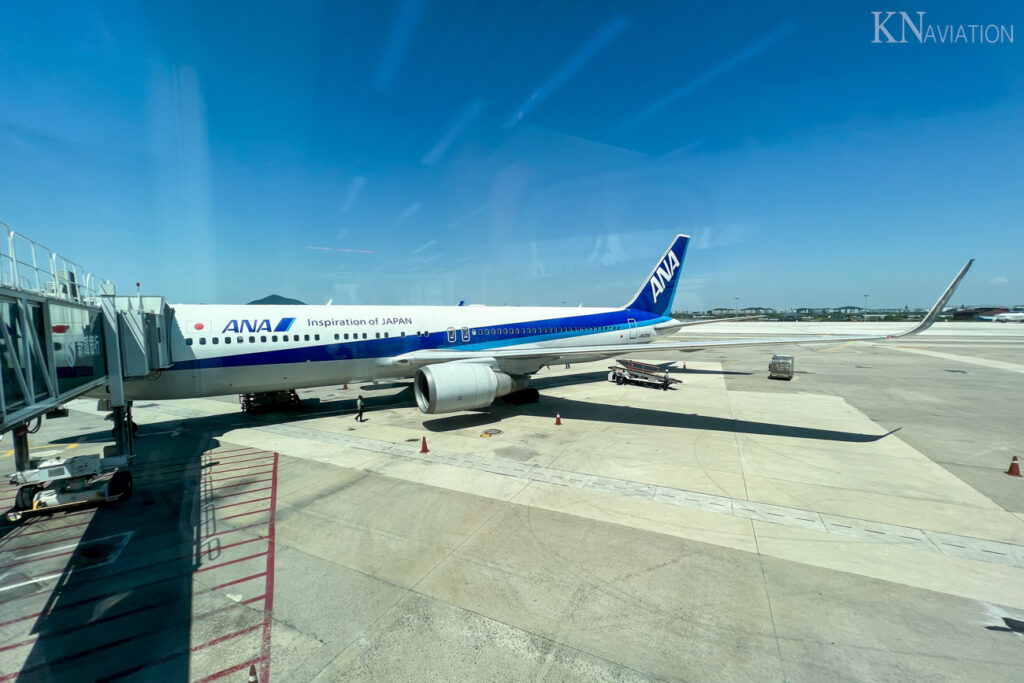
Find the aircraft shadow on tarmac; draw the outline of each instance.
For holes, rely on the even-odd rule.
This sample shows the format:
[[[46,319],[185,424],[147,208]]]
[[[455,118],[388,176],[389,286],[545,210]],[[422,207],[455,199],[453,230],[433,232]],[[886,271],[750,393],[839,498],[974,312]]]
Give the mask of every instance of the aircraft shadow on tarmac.
[[[426,419],[423,426],[436,433],[491,424],[519,415],[553,417],[557,412],[562,418],[643,426],[664,427],[856,443],[874,442],[896,432],[899,428],[880,434],[869,434],[702,415],[581,401],[541,394],[539,403],[510,406],[498,398],[490,408],[464,413]],[[146,425],[142,433],[168,431],[180,426],[212,438],[221,436],[227,431],[267,424],[289,423],[335,416],[353,417],[356,391],[349,389],[351,397],[315,402],[306,400],[298,410],[249,414],[240,412],[184,419],[180,418]],[[392,383],[392,387],[405,386],[401,392],[385,396],[364,396],[367,420],[375,410],[415,406],[412,384]],[[606,373],[602,371],[535,379],[531,385],[540,390],[573,384],[587,383],[606,378]],[[109,431],[100,431],[92,434],[59,440],[53,443],[110,440]],[[643,387],[624,387],[623,391],[656,391]]]
[[[424,421],[423,426],[434,432],[444,432],[496,423],[513,416],[528,415],[539,417],[553,417],[557,412],[563,420],[575,419],[585,421],[724,432],[856,443],[874,442],[894,433],[898,428],[882,434],[867,434],[700,415],[695,413],[680,413],[619,405],[607,405],[542,395],[540,403],[520,406],[516,409],[496,404],[489,412],[453,415]]]

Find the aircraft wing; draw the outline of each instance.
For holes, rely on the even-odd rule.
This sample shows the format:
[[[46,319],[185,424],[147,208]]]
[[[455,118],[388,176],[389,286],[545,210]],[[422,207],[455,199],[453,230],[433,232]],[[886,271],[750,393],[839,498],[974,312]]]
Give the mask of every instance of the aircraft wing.
[[[696,325],[719,323],[720,322],[731,322],[751,320],[763,318],[763,315],[750,315],[746,316],[740,316],[724,318],[716,318],[687,321],[678,321],[674,320],[663,323],[656,324],[654,329],[677,328]]]
[[[890,335],[830,335],[747,339],[664,342],[603,345],[584,345],[557,348],[521,347],[497,348],[481,350],[440,349],[416,351],[396,357],[394,362],[416,366],[442,362],[457,361],[543,360],[544,364],[570,361],[575,358],[586,357],[594,359],[610,358],[628,353],[645,352],[683,352],[714,348],[769,345],[824,343],[839,343],[856,341],[889,340],[917,334],[929,328],[937,318],[974,262],[973,258],[967,262],[920,323],[906,331]]]

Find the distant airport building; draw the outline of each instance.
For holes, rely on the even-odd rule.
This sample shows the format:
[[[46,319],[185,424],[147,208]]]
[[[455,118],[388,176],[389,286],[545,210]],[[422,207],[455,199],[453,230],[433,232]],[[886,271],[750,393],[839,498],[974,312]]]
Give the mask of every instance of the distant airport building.
[[[967,320],[979,320],[985,317],[990,317],[1001,313],[1005,313],[1010,310],[1004,307],[988,306],[975,306],[977,307],[959,308],[953,312],[953,319],[962,321]]]

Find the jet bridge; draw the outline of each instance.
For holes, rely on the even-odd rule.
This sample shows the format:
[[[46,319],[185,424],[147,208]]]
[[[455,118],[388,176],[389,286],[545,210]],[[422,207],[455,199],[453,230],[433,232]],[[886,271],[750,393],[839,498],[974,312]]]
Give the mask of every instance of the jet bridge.
[[[109,497],[111,488],[130,493],[131,481],[127,468],[133,460],[131,407],[123,395],[123,379],[149,376],[170,366],[170,331],[173,312],[159,296],[116,296],[112,283],[100,280],[77,265],[0,223],[0,362],[0,434],[12,433],[16,472],[10,475],[12,483],[20,484],[16,507],[23,509]],[[115,445],[106,448],[104,454],[38,461],[31,459],[27,435],[38,430],[42,419],[67,415],[64,403],[105,387],[110,389],[109,407],[113,413]]]

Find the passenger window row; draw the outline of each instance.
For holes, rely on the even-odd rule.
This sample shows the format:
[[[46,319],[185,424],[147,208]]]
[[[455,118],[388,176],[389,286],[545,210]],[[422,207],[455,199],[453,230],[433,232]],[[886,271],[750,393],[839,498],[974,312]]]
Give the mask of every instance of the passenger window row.
[[[522,328],[474,328],[471,334],[475,336],[494,336],[514,334],[546,334],[564,332],[598,332],[619,330],[621,326],[580,327]],[[358,333],[334,333],[334,341],[368,339],[368,333]],[[311,341],[310,334],[297,335],[280,335],[280,342],[288,342]],[[217,345],[221,343],[227,345],[233,343],[230,336],[210,337],[210,344]],[[191,346],[198,340],[198,345],[207,345],[207,337],[186,337],[185,344]],[[270,335],[269,339],[270,343],[279,343],[279,335]],[[429,331],[417,331],[416,336],[424,338],[429,336]],[[240,335],[235,338],[235,343],[242,344],[246,342],[246,338]],[[268,343],[268,335],[262,335],[258,338],[260,343]],[[256,343],[257,337],[251,334],[248,338],[248,343]],[[320,334],[312,335],[314,341],[320,341]],[[375,338],[382,338],[382,332],[375,332]],[[389,338],[389,332],[384,331],[383,338]],[[402,330],[401,337],[405,337],[406,333]]]
[[[474,329],[471,334],[486,336],[497,335],[520,334],[547,334],[565,332],[596,332],[613,331],[621,328],[621,326],[593,326],[591,327],[562,327],[540,328],[493,328]]]
[[[269,343],[277,343],[280,337],[280,342],[289,342],[310,341],[312,336],[308,334],[302,335],[269,335]],[[334,333],[334,341],[368,339],[368,333],[362,332],[360,338],[360,333]],[[209,342],[214,345],[234,343],[229,335],[222,337],[210,337]],[[198,340],[198,345],[207,345],[207,337],[186,337],[185,344],[191,346]],[[237,344],[245,343],[246,338],[240,335],[234,338]],[[258,337],[260,343],[268,343],[268,335],[262,335]],[[251,334],[248,338],[248,343],[256,343],[257,337]],[[312,335],[314,341],[320,341],[320,334]],[[375,332],[375,338],[382,338],[382,332]],[[389,332],[383,332],[383,338],[389,338]],[[405,337],[406,333],[402,331],[400,337]]]
[[[294,342],[307,341],[311,341],[311,335],[270,335],[269,340],[272,344],[279,341],[285,342],[294,341]],[[226,345],[233,343],[232,337],[228,336],[222,337],[210,337],[210,344],[217,345],[222,343]],[[198,338],[198,345],[207,345],[207,337],[201,337],[195,338],[189,337],[185,339],[186,345],[192,346]],[[235,338],[235,343],[240,344],[246,343],[246,337],[240,335]],[[258,337],[260,343],[268,343],[268,335],[262,335]],[[258,338],[254,335],[248,336],[248,343],[256,343]],[[320,341],[320,334],[312,335],[314,341]]]

